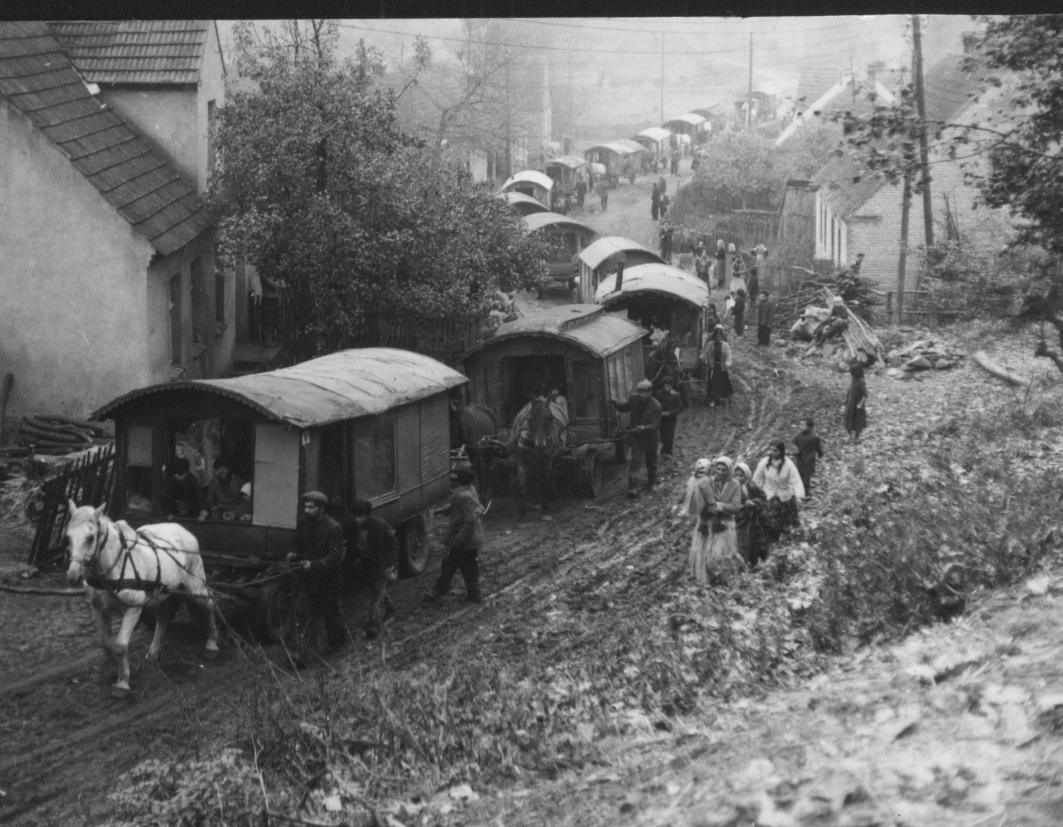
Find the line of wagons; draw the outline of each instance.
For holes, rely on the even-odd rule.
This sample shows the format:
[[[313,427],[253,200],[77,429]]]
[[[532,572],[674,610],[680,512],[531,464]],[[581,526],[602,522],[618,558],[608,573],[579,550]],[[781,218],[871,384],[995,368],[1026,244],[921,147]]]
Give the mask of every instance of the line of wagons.
[[[485,406],[495,413],[499,433],[504,435],[536,387],[560,388],[568,403],[567,441],[555,462],[556,481],[593,498],[603,489],[609,463],[623,460],[626,414],[617,414],[607,400],[627,398],[647,373],[647,317],[670,324],[690,346],[701,337],[700,321],[707,297],[698,293],[699,282],[678,269],[650,261],[627,269],[619,287],[615,275],[599,280],[603,262],[586,273],[596,283],[597,302],[558,306],[504,324],[464,356],[461,373],[425,355],[389,348],[350,349],[277,370],[228,378],[169,382],[132,390],[101,407],[92,417],[115,421],[116,467],[108,514],[136,527],[172,517],[197,537],[214,594],[249,610],[262,637],[287,642],[297,626],[306,598],[282,561],[294,544],[301,492],[317,488],[330,496],[330,513],[341,521],[354,499],[364,499],[397,530],[402,574],[413,577],[424,571],[428,559],[427,515],[447,501],[451,492],[452,452],[463,436],[454,418],[463,404]],[[226,456],[236,477],[247,483],[247,508],[199,516],[174,512],[170,481],[180,458],[206,483],[218,456]],[[512,481],[514,457],[503,455],[487,466],[485,483],[496,489]],[[682,346],[680,352],[694,354],[697,348]]]

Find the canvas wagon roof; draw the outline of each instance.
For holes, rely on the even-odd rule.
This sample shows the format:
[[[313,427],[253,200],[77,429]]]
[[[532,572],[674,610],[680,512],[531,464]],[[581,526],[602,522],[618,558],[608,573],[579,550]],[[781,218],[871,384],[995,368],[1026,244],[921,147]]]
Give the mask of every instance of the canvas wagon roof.
[[[665,127],[669,124],[674,124],[678,126],[698,126],[704,123],[706,119],[703,115],[692,112],[688,112],[677,116],[665,122]]]
[[[570,155],[566,155],[546,160],[545,166],[558,165],[566,167],[570,169],[578,169],[586,165],[586,160],[582,157]]]
[[[202,58],[213,23],[206,20],[104,20],[78,21],[55,21],[48,25],[61,42],[72,60],[88,81],[103,84],[164,85],[194,85],[199,81]]]
[[[591,235],[596,235],[596,231],[584,223],[555,212],[545,211],[530,214],[522,217],[529,233],[548,227],[555,226],[564,229],[573,229]]]
[[[621,296],[649,293],[663,294],[675,297],[687,303],[697,307],[707,306],[709,298],[708,288],[703,281],[681,269],[667,264],[646,263],[625,269],[620,292],[615,291],[616,278],[615,274],[603,279],[596,290],[595,298],[597,302],[606,305]]]
[[[609,142],[595,145],[588,148],[584,154],[599,150],[604,150],[622,156],[630,155],[637,151],[642,151],[645,148],[640,146],[638,150],[636,150],[627,144],[617,140]]]
[[[504,191],[515,184],[529,182],[548,190],[552,188],[554,181],[544,173],[536,170],[524,170],[513,174],[503,185],[501,189]]]
[[[646,332],[643,328],[625,319],[610,314],[600,305],[574,304],[553,307],[500,325],[492,337],[476,346],[465,355],[464,360],[480,351],[489,349],[502,342],[523,338],[548,338],[570,343],[598,358],[602,358],[640,340]]]
[[[163,154],[117,113],[94,97],[47,25],[42,22],[0,22],[0,95],[8,100],[67,157],[72,165],[98,190],[106,201],[162,255],[174,252],[198,237],[211,223],[206,204]]]
[[[638,136],[654,141],[659,143],[668,139],[672,132],[671,130],[661,127],[650,127],[639,132]]]
[[[303,428],[325,425],[334,422],[382,413],[395,407],[437,394],[466,383],[466,377],[432,358],[408,351],[390,348],[364,348],[341,351],[278,370],[223,379],[194,380],[163,383],[132,391],[106,404],[92,415],[97,419],[110,418],[144,398],[165,392],[186,391],[216,394],[246,405],[265,417]]]
[[[627,238],[618,236],[607,236],[598,239],[579,252],[579,260],[592,269],[596,269],[608,258],[619,253],[637,252],[646,254],[663,264],[663,260],[653,251],[639,243]]]
[[[515,208],[519,211],[523,210],[525,214],[528,212],[543,212],[548,211],[548,208],[535,198],[522,193],[512,192],[508,192],[500,193],[500,197],[510,206]]]

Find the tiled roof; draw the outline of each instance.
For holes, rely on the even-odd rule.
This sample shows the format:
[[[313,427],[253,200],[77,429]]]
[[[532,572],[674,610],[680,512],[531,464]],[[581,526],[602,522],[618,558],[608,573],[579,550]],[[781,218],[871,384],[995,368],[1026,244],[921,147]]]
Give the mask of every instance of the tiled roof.
[[[0,22],[0,94],[19,110],[70,159],[72,165],[92,183],[115,209],[162,254],[170,254],[191,241],[211,224],[206,205],[192,185],[183,179],[163,153],[112,110],[92,95],[45,22]]]
[[[812,184],[817,187],[821,196],[840,218],[848,218],[885,184],[881,176],[866,171],[858,160],[846,155],[835,157],[812,177]]]
[[[976,77],[961,68],[964,55],[948,55],[927,69],[924,76],[924,96],[926,117],[928,121],[944,123],[949,121],[968,103],[979,87]]]
[[[63,45],[69,57],[88,81],[106,85],[151,85],[196,84],[211,23],[203,20],[136,20],[132,21],[65,21],[49,23],[51,30]]]

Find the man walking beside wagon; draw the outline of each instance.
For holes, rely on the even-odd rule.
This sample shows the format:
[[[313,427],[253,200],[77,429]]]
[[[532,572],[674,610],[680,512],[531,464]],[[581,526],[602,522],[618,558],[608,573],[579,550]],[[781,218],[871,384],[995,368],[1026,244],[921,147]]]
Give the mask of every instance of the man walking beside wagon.
[[[610,400],[611,405],[619,412],[631,412],[627,438],[628,449],[630,454],[628,468],[628,489],[627,496],[631,499],[638,498],[638,476],[641,464],[645,463],[647,478],[647,491],[651,491],[656,483],[657,473],[657,455],[662,409],[660,403],[652,396],[653,384],[648,380],[642,380],[637,384],[635,393],[625,402]]]

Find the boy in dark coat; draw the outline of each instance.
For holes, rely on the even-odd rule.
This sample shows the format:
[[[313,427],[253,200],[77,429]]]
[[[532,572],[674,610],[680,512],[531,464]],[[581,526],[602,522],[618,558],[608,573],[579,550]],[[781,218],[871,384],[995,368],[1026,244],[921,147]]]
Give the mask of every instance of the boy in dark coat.
[[[662,388],[654,395],[662,409],[660,425],[661,455],[671,457],[672,453],[678,417],[683,408],[683,403],[680,395],[674,388],[674,380],[672,376],[667,375],[661,380]]]
[[[651,490],[656,483],[658,443],[662,409],[660,404],[652,395],[652,381],[642,380],[637,384],[635,393],[625,402],[621,403],[616,400],[610,400],[611,405],[618,411],[631,413],[627,440],[630,453],[628,468],[628,498],[638,499],[637,480],[640,466],[645,463],[647,475],[647,490]]]
[[[793,441],[798,450],[794,460],[806,492],[806,496],[811,496],[811,483],[816,467],[817,458],[822,458],[824,452],[821,438],[814,431],[814,423],[812,419],[807,419],[803,430],[796,435]]]
[[[443,545],[449,552],[442,564],[439,577],[434,586],[434,594],[437,599],[448,593],[453,576],[460,569],[466,588],[466,602],[482,603],[478,556],[484,541],[482,517],[484,512],[473,484],[474,475],[471,469],[461,468],[456,475],[457,487],[454,491],[449,509],[449,528]]]
[[[388,523],[380,517],[371,516],[372,506],[368,501],[360,499],[354,502],[351,509],[351,516],[345,527],[348,548],[353,559],[359,561],[370,586],[370,601],[365,632],[367,639],[375,639],[379,633],[381,625],[393,614],[394,608],[388,593],[388,584],[397,580],[397,554],[398,546],[395,533]]]

